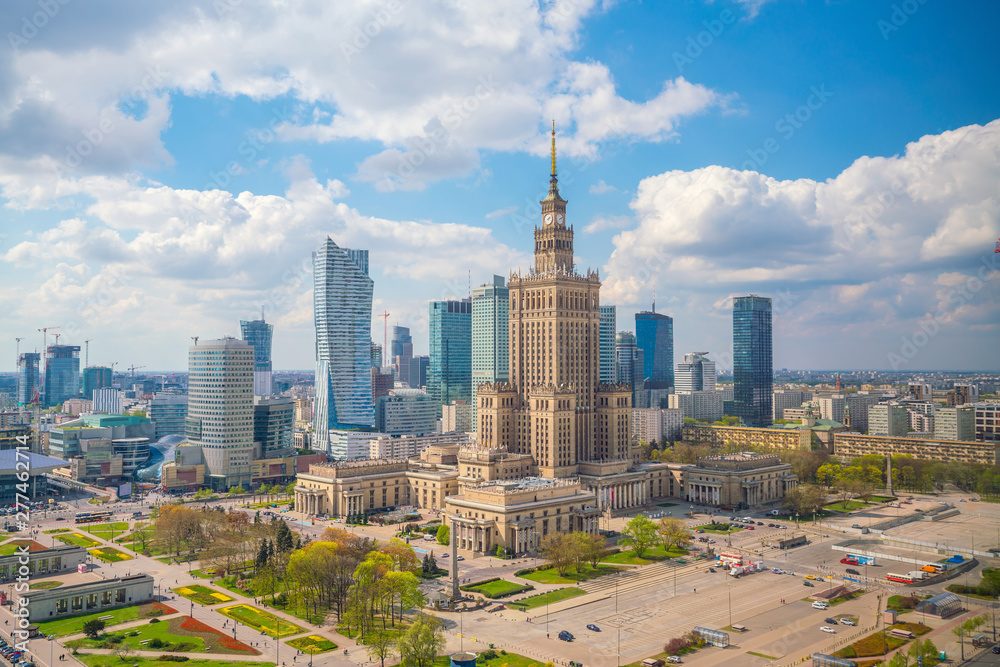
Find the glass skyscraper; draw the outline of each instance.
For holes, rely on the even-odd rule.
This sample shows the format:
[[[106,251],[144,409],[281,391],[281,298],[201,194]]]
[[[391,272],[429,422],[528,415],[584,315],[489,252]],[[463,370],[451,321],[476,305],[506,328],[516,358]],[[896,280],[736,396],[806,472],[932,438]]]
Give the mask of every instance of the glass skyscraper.
[[[28,352],[19,354],[18,363],[17,390],[17,404],[23,406],[32,402],[39,391],[40,377],[39,367],[41,355],[37,352]]]
[[[368,251],[341,248],[329,238],[313,253],[314,283],[314,317],[316,332],[316,394],[314,424],[314,448],[327,451],[329,443],[329,429],[370,428],[374,422],[371,373],[371,329],[373,282],[368,273]]]
[[[44,385],[44,398],[46,407],[60,405],[68,399],[78,397],[80,392],[80,346],[68,345],[50,345],[47,349],[45,362]]]
[[[430,359],[427,381],[427,392],[440,404],[446,404],[456,400],[471,401],[472,327],[472,307],[470,299],[431,302],[429,306],[429,329]]]
[[[269,396],[273,393],[272,380],[272,363],[271,356],[272,346],[273,326],[265,321],[262,314],[261,320],[242,320],[240,323],[242,339],[254,348],[255,363],[254,370],[254,396]]]
[[[479,384],[505,381],[509,380],[509,292],[503,277],[494,275],[492,282],[472,289],[472,381],[471,430],[476,431],[476,388]]]
[[[673,339],[673,322],[671,317],[657,313],[653,311],[640,312],[635,314],[636,341],[637,347],[643,351],[643,364],[642,375],[649,389],[666,389],[674,386]]]
[[[410,381],[410,361],[413,356],[413,346],[409,328],[404,326],[394,325],[392,329],[392,337],[390,343],[390,353],[389,364],[393,366],[397,380],[411,386]]]
[[[772,349],[772,306],[770,298],[752,295],[734,298],[733,327],[734,413],[748,426],[766,426],[772,424],[772,400],[773,378]]]
[[[600,320],[599,327],[599,379],[602,384],[611,384],[615,382],[615,347],[616,325],[616,305],[604,305],[599,307]]]
[[[112,369],[108,367],[96,366],[84,368],[82,378],[82,395],[85,400],[93,400],[93,394],[96,390],[112,386]]]

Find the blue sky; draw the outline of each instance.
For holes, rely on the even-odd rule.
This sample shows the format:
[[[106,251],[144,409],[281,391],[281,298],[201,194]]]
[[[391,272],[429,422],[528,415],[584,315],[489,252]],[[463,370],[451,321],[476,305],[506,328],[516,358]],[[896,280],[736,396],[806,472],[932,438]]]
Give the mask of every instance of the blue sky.
[[[91,361],[183,369],[189,336],[236,335],[239,321],[264,305],[275,324],[275,365],[308,369],[313,364],[308,253],[329,233],[340,245],[370,248],[377,311],[413,329],[418,350],[426,350],[426,303],[528,264],[538,199],[547,185],[547,125],[555,117],[559,128],[560,182],[575,229],[577,264],[601,269],[603,302],[618,304],[620,330],[656,295],[658,309],[674,315],[676,353],[708,349],[724,368],[731,354],[728,296],[753,292],[775,297],[775,366],[804,368],[1000,368],[997,239],[1000,235],[1000,93],[994,83],[1000,59],[993,40],[1000,7],[987,2],[744,0],[510,2],[452,5],[383,0],[337,6],[299,1],[284,10],[267,0],[68,3],[40,16],[38,3],[24,0],[0,8],[6,54],[0,61],[0,308],[0,349],[13,368],[15,335],[26,337],[22,350],[41,345],[37,327],[60,325],[66,342],[91,338]]]

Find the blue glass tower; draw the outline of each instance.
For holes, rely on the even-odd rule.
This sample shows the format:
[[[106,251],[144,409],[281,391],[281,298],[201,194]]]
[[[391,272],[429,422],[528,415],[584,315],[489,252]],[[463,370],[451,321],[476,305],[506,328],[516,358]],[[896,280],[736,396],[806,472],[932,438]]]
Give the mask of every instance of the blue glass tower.
[[[40,376],[39,368],[41,355],[37,352],[28,352],[19,354],[18,365],[17,401],[20,406],[29,405],[39,392]]]
[[[80,392],[80,346],[68,345],[50,345],[46,351],[44,382],[44,398],[46,406],[57,406],[69,399],[78,397]]]
[[[752,295],[734,298],[733,310],[733,348],[734,392],[733,411],[747,426],[769,426],[772,422],[773,363],[772,358],[772,306],[770,298]]]
[[[82,392],[83,398],[89,400],[93,400],[93,392],[98,389],[112,386],[112,371],[111,367],[93,366],[83,369]]]
[[[273,393],[272,382],[272,361],[271,357],[272,347],[273,325],[265,321],[262,314],[261,320],[241,320],[240,324],[241,328],[242,339],[253,347],[255,359],[254,370],[254,395],[259,396],[269,396]]]
[[[441,404],[446,404],[456,400],[471,401],[472,375],[472,306],[471,299],[430,302],[429,310],[430,361],[428,371],[427,392]]]
[[[655,304],[653,311],[640,312],[635,314],[636,338],[636,345],[643,353],[643,366],[642,375],[648,389],[667,389],[674,386],[673,341],[673,322],[671,317],[655,312]]]

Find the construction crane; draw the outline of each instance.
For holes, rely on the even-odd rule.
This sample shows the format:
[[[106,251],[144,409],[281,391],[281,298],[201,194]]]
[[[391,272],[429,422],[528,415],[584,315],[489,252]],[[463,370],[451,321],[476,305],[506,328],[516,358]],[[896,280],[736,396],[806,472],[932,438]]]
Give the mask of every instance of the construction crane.
[[[382,355],[382,367],[388,366],[387,361],[389,358],[389,352],[387,340],[387,327],[388,319],[390,315],[389,311],[385,310],[380,316],[384,321],[384,331]]]
[[[198,336],[194,336],[190,338],[193,342],[194,346],[197,346],[199,338]]]
[[[25,339],[21,337],[15,337],[16,345],[16,355],[19,362],[20,353],[19,350],[21,341]]]
[[[36,330],[43,333],[42,363],[42,374],[47,369],[47,365],[45,361],[47,353],[47,333],[51,330],[53,331],[61,327],[53,326],[49,327],[43,327]]]
[[[131,376],[134,381],[135,378],[135,371],[141,369],[145,368],[145,366],[138,366],[133,364],[128,367],[128,369],[130,372]]]
[[[89,343],[92,342],[88,339],[84,341],[85,349],[85,362],[84,367],[87,368],[89,367]]]

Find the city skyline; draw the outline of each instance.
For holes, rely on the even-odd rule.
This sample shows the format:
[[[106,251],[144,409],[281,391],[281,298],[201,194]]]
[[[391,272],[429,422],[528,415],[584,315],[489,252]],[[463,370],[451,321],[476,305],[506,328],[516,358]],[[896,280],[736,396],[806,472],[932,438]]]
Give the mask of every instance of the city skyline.
[[[0,189],[5,225],[0,244],[0,304],[10,316],[0,323],[0,370],[15,370],[17,336],[23,351],[42,350],[38,328],[58,326],[67,345],[91,341],[91,365],[183,370],[187,339],[205,333],[239,335],[234,324],[264,307],[275,328],[274,369],[309,369],[312,338],[309,251],[329,235],[347,247],[369,248],[375,291],[372,309],[411,329],[415,351],[427,350],[429,301],[468,297],[468,288],[531,262],[522,234],[531,222],[552,118],[561,132],[561,182],[578,221],[576,264],[600,270],[604,304],[617,306],[617,319],[630,322],[657,295],[659,310],[675,319],[675,350],[708,350],[721,368],[731,368],[732,350],[725,331],[732,296],[755,293],[774,300],[775,368],[1000,369],[996,242],[1000,226],[993,190],[1000,171],[1000,92],[980,85],[997,64],[988,27],[1000,8],[949,11],[930,2],[898,21],[891,2],[833,3],[809,9],[791,2],[706,1],[655,6],[607,1],[418,13],[404,5],[384,16],[363,4],[335,17],[319,11],[308,24],[261,3],[224,17],[186,5],[168,14],[159,5],[107,16],[71,2],[26,37],[14,29],[5,88],[22,103],[0,109]],[[239,45],[194,39],[191,53],[177,53],[171,36],[205,30],[239,40]],[[443,23],[459,27],[432,49],[412,48]],[[107,325],[109,313],[126,322],[149,322],[141,337]],[[249,44],[260,57],[236,64],[222,54]],[[13,6],[0,11],[13,27],[32,20]],[[301,39],[274,41],[261,25]],[[360,86],[345,72],[363,72],[371,85]],[[479,35],[471,52],[459,35]]]

